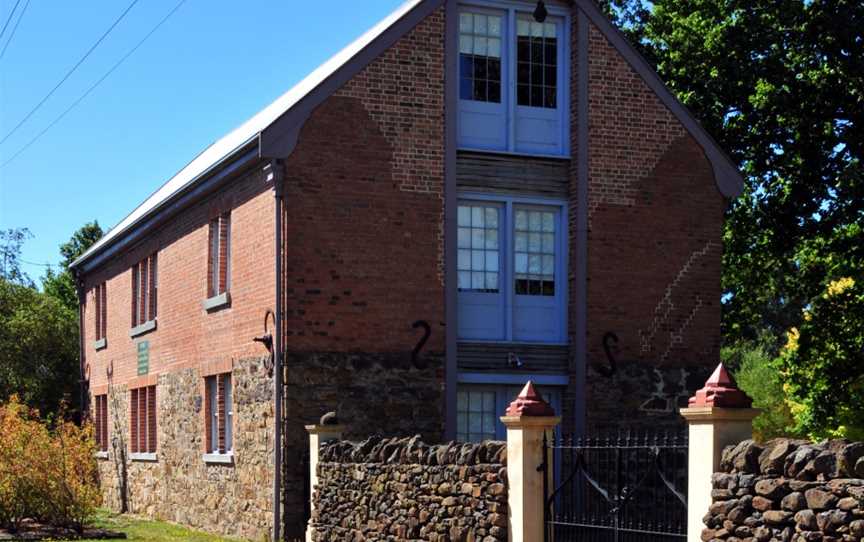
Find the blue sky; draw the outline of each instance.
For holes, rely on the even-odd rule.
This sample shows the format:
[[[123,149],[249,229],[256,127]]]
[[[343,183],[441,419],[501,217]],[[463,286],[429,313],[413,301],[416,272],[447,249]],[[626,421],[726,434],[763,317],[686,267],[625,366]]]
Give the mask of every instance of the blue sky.
[[[24,261],[58,263],[58,247],[81,225],[96,218],[106,231],[207,146],[278,97],[316,67],[401,4],[401,0],[339,0],[328,2],[289,0],[187,0],[176,13],[86,99],[26,151],[0,170],[0,228],[28,227],[35,236],[24,245]],[[84,54],[133,0],[62,2],[31,0],[0,64],[0,139],[4,138]],[[139,0],[114,30],[33,117],[0,146],[0,165],[8,160],[66,109],[178,4],[178,0]],[[0,28],[5,22],[17,0],[0,0]],[[43,266],[27,264],[24,269],[35,279],[44,274]],[[17,13],[0,43],[1,51],[17,18]]]

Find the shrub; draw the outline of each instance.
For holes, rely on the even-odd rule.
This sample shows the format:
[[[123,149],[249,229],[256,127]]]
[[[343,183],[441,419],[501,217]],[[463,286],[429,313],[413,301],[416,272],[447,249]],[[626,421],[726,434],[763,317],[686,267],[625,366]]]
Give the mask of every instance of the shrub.
[[[81,529],[101,502],[94,455],[95,449],[92,426],[79,427],[70,422],[60,421],[53,428],[38,418],[38,414],[22,405],[14,395],[6,405],[0,405],[0,525],[14,531],[18,529],[22,520],[29,518],[42,522]]]
[[[754,407],[761,409],[762,413],[753,421],[754,438],[762,442],[778,437],[793,437],[799,435],[794,429],[794,420],[787,402],[781,376],[774,365],[773,340],[769,335],[765,334],[755,341],[743,341],[731,346],[724,347],[721,351],[721,357],[724,363],[732,371],[738,385],[744,391],[753,399]]]
[[[853,277],[843,277],[827,281],[823,293],[813,298],[806,309],[800,327],[789,329],[787,343],[777,362],[797,429],[814,439],[837,438],[843,437],[855,440],[864,439],[864,273]]]

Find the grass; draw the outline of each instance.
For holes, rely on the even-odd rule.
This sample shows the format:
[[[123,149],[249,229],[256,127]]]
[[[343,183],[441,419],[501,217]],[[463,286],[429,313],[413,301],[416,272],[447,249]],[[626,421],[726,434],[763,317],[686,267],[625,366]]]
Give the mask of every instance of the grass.
[[[100,510],[93,523],[95,527],[122,532],[127,535],[127,540],[136,541],[171,542],[175,541],[194,542],[236,542],[236,539],[232,539],[192,530],[188,528],[169,523],[138,518],[133,516],[116,514],[105,510]]]

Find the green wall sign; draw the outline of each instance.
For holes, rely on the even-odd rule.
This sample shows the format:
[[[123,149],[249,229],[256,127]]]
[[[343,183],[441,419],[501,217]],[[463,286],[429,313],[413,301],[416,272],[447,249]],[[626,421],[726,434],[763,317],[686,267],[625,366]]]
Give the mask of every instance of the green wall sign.
[[[138,369],[138,375],[145,375],[149,373],[149,341],[144,341],[137,343]]]

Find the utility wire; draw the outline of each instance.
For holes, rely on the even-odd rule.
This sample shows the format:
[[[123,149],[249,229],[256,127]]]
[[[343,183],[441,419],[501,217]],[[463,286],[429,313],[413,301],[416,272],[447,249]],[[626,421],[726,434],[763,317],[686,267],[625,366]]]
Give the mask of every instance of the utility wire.
[[[54,93],[77,69],[113,30],[139,0],[133,0],[129,6],[125,10],[79,60],[38,104],[8,133],[0,141],[1,145],[22,126]]]
[[[20,3],[20,0],[17,0],[6,21],[3,27],[0,31],[0,38],[1,40],[17,8]]]
[[[126,60],[152,36],[187,0],[180,0],[171,11],[156,24],[139,42],[113,65],[109,70],[45,128],[16,152],[7,160],[0,165],[0,170],[10,163],[38,140],[48,131],[61,120],[80,103],[106,79]]]
[[[6,51],[14,37],[18,27],[29,5],[30,1],[31,0],[27,0],[15,24],[5,45],[0,53],[0,59],[2,59]]]

